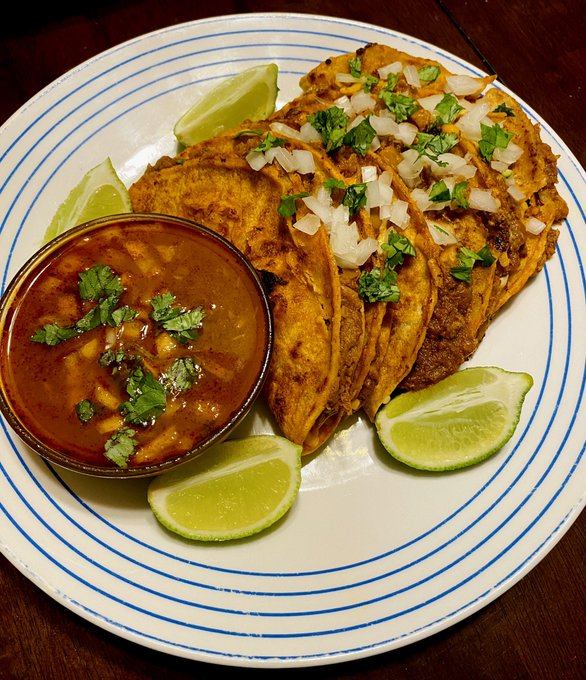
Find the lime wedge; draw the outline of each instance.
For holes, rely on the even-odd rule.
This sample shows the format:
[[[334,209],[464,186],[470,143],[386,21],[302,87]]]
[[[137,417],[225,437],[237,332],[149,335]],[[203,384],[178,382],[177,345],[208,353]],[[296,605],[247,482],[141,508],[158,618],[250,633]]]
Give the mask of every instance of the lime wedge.
[[[131,202],[126,188],[119,178],[109,158],[99,165],[87,172],[77,186],[71,191],[66,199],[59,207],[44,235],[44,244],[68,229],[96,218],[123,213],[132,212]]]
[[[162,525],[186,538],[204,541],[223,541],[252,535],[272,525],[290,508],[297,495],[301,478],[301,447],[281,437],[268,435],[262,435],[221,443],[211,448],[195,460],[158,477],[149,485],[148,500],[154,514]]]
[[[235,127],[245,120],[261,120],[274,113],[276,97],[278,91],[277,84],[278,68],[274,63],[251,68],[225,80],[202,97],[176,124],[174,130],[175,136],[181,144],[188,146],[217,135],[228,129]]]
[[[394,458],[414,468],[435,471],[451,470],[472,465],[487,458],[503,447],[512,435],[518,423],[524,398],[534,382],[527,373],[513,373],[494,367],[477,367],[458,372],[436,384],[416,392],[405,393],[393,399],[376,415],[376,427],[381,443]]]

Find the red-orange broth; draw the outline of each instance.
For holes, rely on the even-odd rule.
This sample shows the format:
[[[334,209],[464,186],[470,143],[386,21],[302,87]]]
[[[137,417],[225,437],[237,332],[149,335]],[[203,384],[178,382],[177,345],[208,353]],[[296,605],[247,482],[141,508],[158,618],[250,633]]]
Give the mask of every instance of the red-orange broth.
[[[23,283],[7,319],[2,339],[2,371],[8,401],[16,416],[41,442],[79,461],[95,465],[115,466],[104,455],[105,442],[122,427],[132,427],[138,444],[127,466],[138,467],[159,463],[187,452],[222,428],[244,402],[259,377],[265,356],[268,332],[263,306],[251,275],[233,253],[206,234],[179,223],[151,221],[108,225],[66,243],[40,264]],[[192,388],[177,395],[167,395],[165,411],[149,426],[126,425],[118,407],[129,398],[124,378],[99,364],[100,356],[108,349],[122,349],[141,358],[142,365],[158,379],[177,358],[191,357],[202,371]],[[119,303],[137,310],[140,316],[117,327],[101,326],[52,347],[30,341],[35,330],[50,322],[69,327],[97,304],[79,299],[78,274],[99,263],[107,265],[120,276],[124,289]],[[192,343],[181,344],[151,319],[151,298],[167,291],[174,293],[177,305],[188,309],[202,307],[205,315],[199,335]],[[88,423],[82,423],[76,413],[76,403],[88,399],[98,408]]]

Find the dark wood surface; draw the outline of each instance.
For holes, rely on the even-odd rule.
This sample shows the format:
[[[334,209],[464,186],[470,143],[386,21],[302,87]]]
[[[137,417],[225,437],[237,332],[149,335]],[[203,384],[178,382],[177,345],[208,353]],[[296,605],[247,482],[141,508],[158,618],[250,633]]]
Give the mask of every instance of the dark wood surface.
[[[408,33],[438,45],[496,74],[537,111],[555,128],[583,164],[585,160],[584,88],[586,68],[585,9],[582,0],[411,0],[343,2],[336,0],[257,2],[218,0],[208,3],[168,0],[125,1],[103,0],[84,2],[50,2],[39,8],[26,3],[11,8],[11,20],[5,18],[0,25],[0,123],[41,88],[82,61],[122,41],[165,26],[206,16],[253,11],[290,11],[326,14],[369,22]],[[446,631],[404,649],[343,665],[282,672],[307,677],[334,678],[408,678],[412,680],[472,678],[476,680],[530,678],[563,680],[586,677],[586,656],[584,646],[586,523],[582,515],[556,547],[528,576],[488,607]],[[225,669],[166,656],[124,641],[84,621],[46,596],[2,558],[0,565],[0,678],[170,679],[188,677],[217,678]],[[259,672],[228,669],[230,676],[245,677]]]

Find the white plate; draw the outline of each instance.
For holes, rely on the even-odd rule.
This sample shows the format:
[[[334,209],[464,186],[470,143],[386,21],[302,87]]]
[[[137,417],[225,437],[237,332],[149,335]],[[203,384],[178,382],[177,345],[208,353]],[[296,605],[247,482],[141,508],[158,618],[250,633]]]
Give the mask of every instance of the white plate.
[[[578,417],[583,387],[585,321],[584,284],[580,254],[586,234],[577,197],[584,197],[585,175],[563,142],[526,104],[527,113],[542,124],[542,136],[559,156],[560,189],[571,210],[561,230],[558,252],[537,278],[496,319],[471,363],[531,372],[536,382],[528,396],[516,434],[504,450],[478,467],[443,475],[418,473],[393,462],[379,447],[371,427],[358,418],[338,433],[326,450],[304,466],[301,494],[291,513],[273,529],[253,539],[220,546],[199,545],[174,538],[158,525],[145,504],[146,481],[97,481],[52,468],[22,445],[2,420],[0,494],[0,540],[2,552],[30,579],[67,607],[111,632],[161,651],[210,662],[254,666],[300,666],[346,660],[390,650],[437,632],[479,609],[512,585],[539,561],[567,529],[582,507],[584,420]],[[21,264],[34,252],[54,211],[80,177],[109,154],[126,184],[138,178],[148,163],[174,150],[172,127],[178,117],[205,90],[226,76],[258,63],[275,61],[280,67],[280,105],[298,93],[298,77],[325,58],[376,41],[443,62],[454,72],[480,74],[479,69],[430,45],[386,29],[324,17],[270,14],[223,17],[168,28],[123,44],[81,65],[38,94],[0,129],[0,263],[3,289]],[[266,431],[268,420],[259,414],[240,430]]]

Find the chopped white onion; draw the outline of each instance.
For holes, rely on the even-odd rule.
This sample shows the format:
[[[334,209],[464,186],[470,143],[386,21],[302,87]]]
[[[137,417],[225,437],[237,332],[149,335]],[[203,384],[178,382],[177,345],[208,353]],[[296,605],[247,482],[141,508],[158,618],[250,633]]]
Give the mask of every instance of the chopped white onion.
[[[359,115],[352,121],[351,121],[347,127],[348,131],[352,129],[358,125],[364,120],[365,120],[365,116]]]
[[[392,206],[390,205],[382,205],[379,209],[379,216],[381,221],[384,220],[388,220],[392,210]]]
[[[342,83],[357,83],[361,82],[360,78],[355,77],[348,73],[337,73],[335,77],[336,81]]]
[[[263,153],[261,152],[250,151],[246,156],[246,160],[250,166],[253,170],[258,171],[262,169],[268,162]]]
[[[310,174],[315,172],[315,164],[313,155],[310,151],[304,150],[293,150],[292,153],[294,164],[295,162],[296,170],[299,174]]]
[[[377,251],[379,244],[377,240],[372,238],[367,238],[359,242],[350,250],[338,250],[332,246],[333,252],[338,265],[343,268],[354,269],[363,265],[373,253]]]
[[[300,219],[293,223],[293,227],[298,230],[310,235],[314,235],[319,229],[321,224],[320,218],[316,215],[311,213],[309,213]]]
[[[481,139],[481,134],[480,123],[483,122],[487,114],[490,110],[490,104],[489,104],[481,100],[472,107],[456,122],[456,126],[461,130],[463,135],[469,139],[476,141]],[[489,125],[493,124],[489,120]]]
[[[309,142],[321,142],[321,136],[313,126],[308,122],[307,122],[301,126],[300,131],[300,137],[302,141]]]
[[[514,183],[509,185],[507,190],[509,194],[516,201],[521,201],[525,199],[525,195],[517,185]]]
[[[399,74],[403,70],[403,66],[401,62],[397,61],[380,68],[378,70],[379,77],[385,81],[391,73],[395,74]]]
[[[366,204],[365,206],[368,211],[374,208],[380,207],[383,203],[381,199],[378,181],[369,181],[366,185]]]
[[[326,206],[331,206],[332,201],[330,191],[322,185],[317,191],[316,196],[317,201],[318,201]]]
[[[363,166],[361,169],[362,182],[366,183],[376,181],[378,175],[377,166]]]
[[[365,111],[373,110],[376,104],[376,100],[367,93],[361,91],[353,95],[350,99],[351,104],[352,108],[357,115]]]
[[[417,68],[413,65],[408,65],[403,68],[403,72],[406,80],[408,84],[416,88],[420,88],[421,84]]]
[[[464,75],[456,75],[454,76],[448,76],[446,79],[448,90],[456,95],[465,96],[477,94],[480,94],[485,87],[484,80]]]
[[[451,245],[457,243],[458,240],[450,227],[433,223],[428,221],[427,223],[429,232],[434,242],[438,245]]]
[[[415,139],[419,131],[417,127],[411,123],[403,122],[398,125],[398,132],[395,136],[402,142],[407,146],[411,145]]]
[[[540,220],[534,217],[532,217],[525,221],[525,227],[528,232],[534,235],[538,235],[546,228],[546,224]]]
[[[467,163],[465,158],[452,153],[447,152],[439,155],[438,160],[446,165],[441,165],[432,161],[430,167],[433,174],[438,177],[443,177],[449,175],[460,176],[468,180],[476,174],[476,167]]]
[[[509,166],[505,163],[500,161],[494,160],[490,163],[492,169],[500,173],[505,172]]]
[[[510,141],[506,148],[495,148],[493,155],[493,159],[498,162],[501,162],[507,165],[511,165],[519,159],[523,153],[523,149]]]
[[[391,206],[391,210],[388,219],[394,224],[403,230],[409,224],[408,203],[402,200],[396,200]]]
[[[496,212],[500,206],[500,201],[492,196],[491,192],[487,190],[483,190],[476,188],[471,188],[468,201],[470,208],[490,212]]]
[[[416,188],[411,191],[411,196],[413,200],[416,204],[419,209],[423,212],[427,211],[432,203],[429,199],[428,191],[420,188]]]
[[[328,196],[326,201],[323,196],[319,197],[310,196],[302,198],[302,200],[310,211],[316,215],[324,224],[329,225],[332,221],[333,210],[331,206],[331,198]]]
[[[282,135],[291,138],[291,139],[302,140],[300,132],[289,126],[285,124],[279,122],[275,122],[270,125],[271,131],[279,135]]]
[[[353,115],[354,112],[349,98],[345,95],[340,97],[334,101],[334,105],[340,108],[348,115]]]
[[[278,147],[273,147],[265,152],[264,151],[264,156],[267,162],[272,164],[274,162],[276,153]]]
[[[381,204],[390,204],[392,200],[393,196],[393,189],[383,176],[381,175],[378,180],[378,188]]]
[[[377,137],[379,136],[375,136],[372,141],[370,147],[371,151],[376,151],[381,147],[381,143],[379,138]]]
[[[410,149],[402,153],[403,159],[398,165],[397,168],[398,173],[408,186],[413,186],[417,178],[420,174],[423,168],[423,161],[415,149]]]
[[[384,170],[386,171],[382,172],[378,179],[379,183],[384,184],[390,186],[392,182],[392,178],[391,174],[388,170]]]
[[[438,95],[433,95],[419,99],[418,98],[418,102],[422,108],[428,111],[433,112],[437,106],[443,98],[444,94],[436,94]]]
[[[296,163],[291,152],[281,147],[275,147],[275,151],[274,156],[275,160],[279,163],[285,172],[289,173],[296,170]]]
[[[394,119],[384,116],[374,115],[370,117],[369,121],[378,136],[385,136],[390,135],[397,136],[399,132],[399,126]]]

